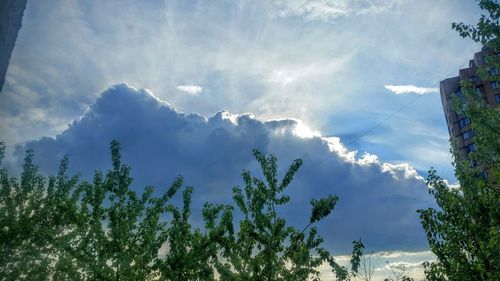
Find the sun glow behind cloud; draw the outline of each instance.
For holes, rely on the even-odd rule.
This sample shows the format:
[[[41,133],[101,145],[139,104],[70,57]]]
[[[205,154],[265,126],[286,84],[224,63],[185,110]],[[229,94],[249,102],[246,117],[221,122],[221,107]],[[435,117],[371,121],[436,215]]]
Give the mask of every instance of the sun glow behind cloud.
[[[321,136],[320,132],[316,131],[314,131],[303,123],[301,120],[296,120],[296,124],[293,131],[295,135],[302,138],[306,138],[321,137]]]

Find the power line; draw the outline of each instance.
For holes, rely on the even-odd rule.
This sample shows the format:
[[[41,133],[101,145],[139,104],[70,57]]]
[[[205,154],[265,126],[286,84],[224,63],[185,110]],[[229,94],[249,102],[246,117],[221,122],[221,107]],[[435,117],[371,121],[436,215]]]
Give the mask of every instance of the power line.
[[[363,137],[367,135],[380,126],[394,117],[402,111],[422,97],[424,96],[423,94],[419,95],[405,104],[394,112],[389,115],[384,119],[378,123],[371,127],[363,133],[345,145],[346,147],[356,142]],[[436,82],[435,84],[430,87],[432,88],[439,86],[439,82]],[[457,68],[460,69],[467,64],[465,63],[464,63]],[[454,74],[452,73],[448,75],[445,76],[450,76]]]
[[[367,135],[380,126],[398,114],[410,105],[412,104],[422,97],[424,95],[418,95],[417,97],[413,99],[409,102],[404,105],[381,121],[367,130],[356,138],[345,145],[346,147],[356,142],[363,137]]]
[[[423,94],[419,95],[408,102],[379,122],[355,138],[355,139],[344,145],[346,148],[359,140],[373,131],[377,128],[393,118],[409,106],[424,96]],[[320,162],[311,166],[307,169],[302,171],[301,175],[303,175],[310,171],[313,167],[322,165],[325,160],[330,159],[328,155],[327,157],[323,158]],[[430,87],[432,88],[439,86],[439,82],[437,82]],[[462,69],[466,64],[465,62],[458,67],[458,69]],[[456,74],[456,69],[455,71],[445,76],[447,77],[452,76],[455,72]]]

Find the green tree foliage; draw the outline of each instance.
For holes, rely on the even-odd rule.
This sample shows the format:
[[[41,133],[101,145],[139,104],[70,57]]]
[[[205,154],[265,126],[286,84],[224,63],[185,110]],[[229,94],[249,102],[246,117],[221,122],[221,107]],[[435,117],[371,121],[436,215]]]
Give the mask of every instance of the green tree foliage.
[[[80,187],[82,194],[78,209],[80,228],[74,239],[68,245],[76,261],[76,266],[81,274],[79,279],[98,280],[146,280],[154,277],[157,273],[155,266],[159,258],[158,254],[163,244],[167,242],[168,232],[167,223],[164,217],[168,210],[166,205],[172,197],[182,186],[182,178],[177,178],[161,197],[153,197],[154,187],[146,187],[141,197],[129,188],[133,181],[130,175],[130,167],[121,164],[119,143],[112,141],[111,146],[113,168],[104,177],[101,172],[96,172],[92,183],[83,183]],[[178,223],[177,217],[172,223]]]
[[[477,93],[474,86],[470,81],[461,81],[461,87],[466,99],[456,99],[455,110],[471,119],[474,132],[474,141],[478,150],[465,157],[453,143],[452,148],[456,176],[460,183],[460,188],[456,189],[448,187],[445,181],[439,177],[434,169],[430,171],[427,182],[430,187],[430,192],[436,199],[439,209],[418,210],[432,251],[437,257],[437,262],[426,263],[426,275],[429,280],[500,280],[500,189],[499,185],[500,175],[500,164],[498,160],[500,152],[500,109],[487,107]],[[500,69],[500,42],[498,38],[500,31],[499,19],[500,15],[500,2],[489,0],[480,0],[479,7],[488,14],[482,15],[477,25],[453,24],[453,28],[457,30],[462,37],[469,38],[486,46],[492,53],[485,58],[488,68],[478,70],[479,77],[486,83],[500,80],[490,68]],[[484,170],[489,174],[488,179],[483,178]]]
[[[250,171],[244,171],[242,175],[245,185],[243,189],[239,187],[233,188],[234,200],[243,217],[239,224],[239,230],[235,233],[231,230],[224,246],[225,250],[222,254],[224,262],[218,263],[217,268],[221,276],[221,280],[307,280],[311,278],[319,280],[320,273],[317,268],[324,263],[330,263],[340,281],[348,277],[347,269],[338,265],[327,250],[321,246],[323,239],[318,235],[316,227],[311,226],[329,215],[335,206],[338,198],[332,195],[318,200],[311,200],[312,209],[309,224],[302,229],[287,225],[285,218],[279,215],[278,209],[290,201],[290,197],[284,193],[290,183],[302,164],[302,160],[295,160],[289,168],[282,180],[278,180],[277,165],[277,158],[273,155],[266,156],[255,150],[253,155],[260,164],[265,180],[251,176]],[[355,252],[353,262],[357,262],[358,256]],[[358,242],[357,247],[362,247],[362,243]]]
[[[255,159],[260,163],[265,180],[251,176],[248,171],[243,171],[244,189],[234,187],[234,200],[240,213],[234,214],[234,206],[206,203],[203,208],[204,230],[193,229],[190,222],[192,187],[182,188],[182,177],[178,177],[160,197],[154,197],[154,187],[146,187],[140,196],[131,190],[130,167],[121,163],[119,142],[113,141],[111,145],[112,169],[105,174],[96,171],[92,182],[80,182],[77,176],[67,177],[68,158],[64,158],[61,162],[58,174],[47,179],[39,174],[33,162],[33,152],[28,150],[20,180],[10,178],[3,167],[0,172],[0,280],[249,280],[319,280],[318,267],[325,263],[330,264],[339,280],[346,280],[355,274],[360,263],[360,256],[364,247],[361,241],[355,241],[351,271],[337,264],[328,251],[322,247],[323,240],[318,234],[315,225],[331,213],[338,199],[335,195],[311,201],[311,213],[308,225],[301,230],[288,225],[283,217],[279,216],[278,209],[291,200],[284,192],[301,166],[301,160],[294,161],[282,180],[278,181],[277,158],[273,155],[266,156],[254,150]],[[181,206],[171,203],[171,198],[183,188]],[[243,217],[236,228],[233,224],[235,216]],[[3,143],[0,147],[0,165],[5,151]]]
[[[8,177],[6,169],[0,169],[1,190],[0,199],[0,280],[190,280],[213,279],[214,271],[209,263],[210,258],[217,257],[212,235],[202,235],[199,230],[192,232],[188,221],[192,188],[186,188],[183,193],[184,204],[181,210],[168,202],[182,186],[182,178],[178,177],[160,198],[153,197],[154,188],[148,186],[140,197],[129,188],[132,182],[129,167],[121,164],[119,144],[113,140],[111,147],[113,168],[105,176],[100,172],[96,172],[92,183],[78,181],[78,176],[66,177],[68,158],[63,159],[57,176],[46,179],[38,173],[37,167],[33,163],[33,152],[28,150],[20,180]],[[5,146],[0,146],[0,159],[4,157]],[[165,218],[168,214],[172,214],[169,227]],[[162,246],[170,249],[162,253]]]
[[[68,162],[66,157],[61,162],[58,175],[49,177],[48,181],[38,173],[37,167],[33,163],[33,151],[27,151],[23,171],[19,180],[9,177],[5,168],[0,169],[0,276],[2,280],[45,280],[52,276],[57,277],[55,271],[62,275],[64,271],[73,271],[62,248],[68,243],[72,233],[76,228],[76,221],[75,212],[77,196],[74,192],[78,181],[77,176],[69,178],[65,174]],[[0,163],[4,156],[5,146],[0,143]]]
[[[203,216],[206,230],[203,234],[199,229],[192,230],[189,222],[190,212],[190,207],[192,188],[186,188],[183,193],[183,208],[179,209],[171,205],[166,206],[168,211],[174,216],[168,231],[168,244],[169,248],[164,259],[157,259],[156,267],[159,271],[162,280],[215,280],[215,274],[214,265],[218,260],[218,254],[221,243],[221,240],[226,232],[226,225],[231,225],[232,213],[230,207],[221,205],[205,204],[203,210]],[[220,224],[216,223],[218,218],[220,218]]]

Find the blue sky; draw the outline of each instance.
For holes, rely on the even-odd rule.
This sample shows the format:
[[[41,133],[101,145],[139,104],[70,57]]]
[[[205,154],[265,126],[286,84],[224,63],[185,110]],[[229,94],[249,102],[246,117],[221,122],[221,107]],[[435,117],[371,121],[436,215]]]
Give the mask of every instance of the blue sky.
[[[186,176],[186,181],[201,190],[202,200],[217,198],[219,187],[237,185],[241,168],[253,169],[250,150],[255,147],[278,154],[284,167],[294,158],[305,158],[304,175],[297,179],[297,186],[312,186],[308,192],[301,193],[304,199],[331,192],[337,193],[346,204],[338,206],[338,217],[330,219],[332,224],[343,223],[349,230],[335,232],[338,239],[326,239],[343,252],[350,240],[370,235],[368,247],[378,251],[423,251],[427,249],[414,209],[433,205],[422,188],[426,170],[433,165],[449,182],[454,182],[446,125],[437,89],[439,81],[456,74],[480,48],[451,30],[451,21],[475,23],[480,14],[475,2],[468,0],[378,0],[202,1],[54,1],[29,1],[0,96],[0,133],[9,148],[12,171],[26,146],[36,148],[42,170],[51,171],[65,152],[75,159],[73,169],[88,175],[97,167],[106,167],[109,138],[121,138],[126,156],[137,171],[138,183],[161,185],[181,173]],[[147,165],[146,155],[154,156],[153,147],[171,158],[150,160],[154,165]],[[156,177],[155,165],[165,165],[171,172]],[[414,99],[417,99],[392,118],[386,119]],[[214,166],[210,160],[228,157]]]

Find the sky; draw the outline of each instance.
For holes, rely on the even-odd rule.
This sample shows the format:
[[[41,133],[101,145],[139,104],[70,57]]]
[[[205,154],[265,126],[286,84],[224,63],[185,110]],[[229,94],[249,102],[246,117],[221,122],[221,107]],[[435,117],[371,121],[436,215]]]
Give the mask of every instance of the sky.
[[[472,0],[397,0],[183,1],[100,1],[51,0],[28,2],[0,97],[0,138],[8,147],[7,165],[14,173],[18,170],[26,148],[34,148],[41,171],[53,172],[63,154],[69,154],[72,168],[88,178],[95,169],[106,169],[110,166],[108,144],[114,137],[122,142],[124,160],[132,166],[137,191],[150,183],[162,189],[180,173],[187,184],[195,187],[195,201],[229,201],[232,186],[242,184],[241,170],[245,168],[258,175],[258,168],[250,153],[253,148],[277,155],[282,173],[293,159],[301,158],[305,163],[288,191],[297,198],[284,213],[298,226],[307,219],[309,200],[334,193],[341,198],[334,212],[319,228],[332,251],[340,255],[349,251],[351,241],[361,237],[370,251],[398,253],[398,257],[413,256],[413,263],[429,258],[428,246],[415,209],[434,206],[423,182],[430,166],[451,183],[455,182],[449,151],[448,134],[438,91],[439,81],[455,75],[481,47],[461,37],[451,29],[451,22],[475,23],[481,13]],[[380,273],[386,264],[379,262]],[[387,257],[378,253],[379,261]]]

